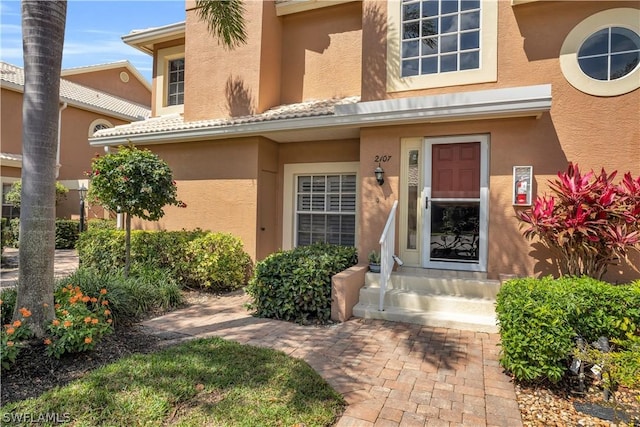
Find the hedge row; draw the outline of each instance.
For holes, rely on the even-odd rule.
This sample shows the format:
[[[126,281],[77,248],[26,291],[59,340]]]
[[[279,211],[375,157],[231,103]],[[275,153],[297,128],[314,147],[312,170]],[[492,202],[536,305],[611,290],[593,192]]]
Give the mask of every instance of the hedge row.
[[[239,289],[247,283],[252,271],[252,262],[239,239],[227,233],[211,233],[200,230],[190,231],[164,231],[152,232],[133,229],[131,233],[131,257],[132,269],[139,268],[159,269],[170,272],[183,286],[199,287],[219,291]],[[103,273],[114,272],[124,268],[125,260],[125,231],[91,228],[80,236],[77,246],[81,266],[94,268]]]
[[[331,277],[341,271],[357,263],[356,248],[322,244],[316,244],[311,246],[299,247],[292,250],[274,253],[256,264],[255,273],[246,289],[247,293],[253,298],[253,302],[249,304],[249,308],[255,310],[257,316],[306,323],[312,320],[323,323],[329,320],[331,309]]]
[[[79,231],[79,220],[56,219],[55,224],[55,249],[73,249],[78,239]],[[7,222],[4,218],[2,224],[2,247],[18,247],[19,241],[20,222],[19,218],[14,218]]]
[[[635,331],[640,325],[640,281],[627,285],[613,285],[590,278],[565,278],[555,279],[548,277],[540,279],[528,278],[508,281],[501,289],[497,297],[496,310],[500,329],[502,350],[501,364],[519,380],[532,381],[546,379],[556,382],[564,376],[568,368],[568,361],[575,346],[575,339],[580,336],[588,343],[595,342],[600,336],[623,340],[628,338],[629,324]]]

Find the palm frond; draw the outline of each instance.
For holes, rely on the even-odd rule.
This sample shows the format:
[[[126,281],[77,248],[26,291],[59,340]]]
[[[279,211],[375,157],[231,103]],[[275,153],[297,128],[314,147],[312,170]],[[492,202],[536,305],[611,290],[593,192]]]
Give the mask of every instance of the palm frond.
[[[246,29],[244,17],[245,10],[243,0],[196,0],[196,11],[200,19],[207,23],[209,32],[221,42],[225,48],[232,49],[246,43]]]

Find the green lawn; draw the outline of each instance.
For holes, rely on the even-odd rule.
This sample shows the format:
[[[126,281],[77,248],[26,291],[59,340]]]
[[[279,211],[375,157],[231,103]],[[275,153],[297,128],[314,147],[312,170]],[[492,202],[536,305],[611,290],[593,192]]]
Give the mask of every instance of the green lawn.
[[[206,426],[325,426],[333,424],[344,408],[344,401],[318,374],[303,361],[289,357],[277,351],[249,346],[214,338],[192,341],[152,354],[131,356],[92,372],[67,386],[49,391],[37,398],[9,404],[0,409],[0,419],[4,426],[14,414],[60,414],[67,414],[72,426],[124,426],[147,425]]]

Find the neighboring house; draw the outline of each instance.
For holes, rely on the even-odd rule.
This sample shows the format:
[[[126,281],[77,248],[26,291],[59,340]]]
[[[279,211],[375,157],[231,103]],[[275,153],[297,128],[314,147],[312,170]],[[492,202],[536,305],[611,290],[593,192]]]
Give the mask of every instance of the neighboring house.
[[[104,149],[89,146],[88,140],[96,131],[148,118],[150,114],[151,86],[127,60],[113,63],[63,70],[60,89],[60,102],[59,161],[58,180],[70,190],[67,199],[57,206],[56,216],[69,218],[79,216],[79,205],[77,189],[89,184],[84,172],[90,169],[91,159]],[[20,179],[22,160],[22,108],[24,85],[24,74],[22,68],[0,61],[0,120],[2,124],[0,139],[1,148],[0,159],[3,203],[2,217],[14,217],[19,215],[18,211],[4,201],[4,196],[13,182]],[[89,216],[103,216],[102,209],[89,208]]]
[[[362,263],[378,243],[394,201],[398,200],[395,252],[404,262],[404,271],[447,270],[496,279],[503,275],[534,275],[555,273],[547,253],[523,239],[515,213],[548,190],[546,182],[573,161],[585,168],[640,172],[640,1],[443,1],[347,1],[283,0],[246,3],[248,44],[228,52],[211,37],[187,0],[185,22],[129,33],[122,40],[154,57],[152,119],[100,131],[91,140],[92,146],[115,146],[131,141],[156,152],[170,164],[187,209],[170,208],[159,224],[137,223],[140,228],[188,229],[197,227],[239,235],[254,260],[279,250],[321,241],[357,246]],[[609,280],[625,280],[639,276],[629,265],[610,271]],[[379,166],[384,173],[379,184],[374,172]]]

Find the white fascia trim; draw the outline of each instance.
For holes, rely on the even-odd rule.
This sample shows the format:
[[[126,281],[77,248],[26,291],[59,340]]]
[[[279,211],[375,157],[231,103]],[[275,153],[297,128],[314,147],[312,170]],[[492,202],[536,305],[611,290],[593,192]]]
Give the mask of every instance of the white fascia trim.
[[[276,1],[276,15],[281,16],[320,8],[327,7],[350,2],[355,0],[283,0],[279,1]]]
[[[153,54],[153,50],[146,47],[146,44],[152,43],[151,44],[182,37],[185,35],[186,21],[182,21],[177,23],[171,24],[165,26],[136,31],[134,31],[121,37],[121,38],[124,43],[145,53],[151,55]]]
[[[20,168],[22,167],[22,155],[16,154],[11,154],[4,153],[0,154],[0,166]]]
[[[353,104],[335,106],[335,115],[360,115],[368,121],[397,120],[404,116],[416,118],[425,118],[433,120],[455,120],[463,118],[507,116],[520,115],[538,115],[551,108],[551,84],[466,92],[462,92],[430,96],[392,99],[388,100],[364,102]]]
[[[543,113],[551,110],[551,84],[438,95],[365,102],[355,104],[335,106],[335,115],[330,115],[249,123],[215,128],[185,129],[151,133],[123,135],[89,139],[91,146],[116,146],[131,142],[138,145],[157,144],[265,135],[271,132],[280,132],[290,130],[351,127],[351,128],[406,124],[486,119],[510,117],[539,117]]]

